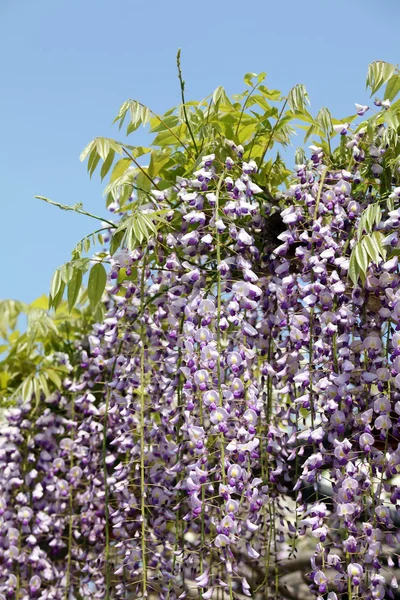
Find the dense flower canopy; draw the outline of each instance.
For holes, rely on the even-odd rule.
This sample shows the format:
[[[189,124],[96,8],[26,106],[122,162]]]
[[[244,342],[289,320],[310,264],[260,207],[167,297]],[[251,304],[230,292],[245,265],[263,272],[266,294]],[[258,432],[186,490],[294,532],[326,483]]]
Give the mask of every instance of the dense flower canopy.
[[[89,334],[75,341],[73,358],[66,352],[55,353],[53,359],[68,374],[55,392],[24,398],[8,409],[0,433],[0,599],[183,598],[300,598],[285,579],[292,571],[301,570],[311,595],[327,599],[396,597],[397,549],[400,543],[397,476],[400,468],[400,282],[399,277],[400,177],[394,128],[387,125],[390,101],[376,101],[379,111],[370,124],[333,123],[329,135],[338,133],[341,142],[333,152],[326,142],[312,144],[309,158],[302,153],[284,191],[268,188],[261,176],[263,153],[251,158],[254,138],[246,145],[225,136],[216,137],[190,171],[173,173],[174,183],[162,186],[163,178],[144,171],[152,181],[139,210],[145,217],[134,248],[124,237],[120,248],[112,246],[116,235],[127,230],[134,199],[118,194],[109,205],[115,221],[106,223],[105,249],[92,260],[110,263],[103,318],[94,324]],[[366,114],[368,106],[356,105],[357,117]]]

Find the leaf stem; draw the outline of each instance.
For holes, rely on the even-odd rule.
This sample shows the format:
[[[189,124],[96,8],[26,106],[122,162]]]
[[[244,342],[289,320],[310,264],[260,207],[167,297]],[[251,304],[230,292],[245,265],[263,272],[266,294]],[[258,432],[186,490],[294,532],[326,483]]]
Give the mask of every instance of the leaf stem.
[[[55,206],[61,209],[61,210],[70,211],[76,212],[108,224],[115,229],[115,223],[112,222],[102,217],[97,216],[84,210],[78,205],[71,206],[62,204],[51,200],[45,197],[36,195],[35,198],[42,200],[45,202]]]
[[[148,108],[149,111],[169,132],[183,147],[188,154],[191,159],[193,160],[194,156],[190,153],[189,149],[176,133],[169,127],[163,119],[152,110],[144,105],[142,103],[138,102],[139,105],[145,108]]]
[[[236,128],[235,133],[235,137],[237,137],[240,124],[248,101],[253,93],[257,88],[260,84],[261,83],[256,83],[258,84],[254,85],[250,92],[246,97],[245,101],[244,101],[242,109]]]
[[[187,126],[195,148],[196,154],[198,154],[198,149],[196,143],[188,118],[186,108],[184,93],[185,86],[185,82],[182,77],[181,65],[180,60],[181,53],[181,49],[178,49],[177,56],[177,62],[178,76],[180,84],[182,102],[185,120]]]
[[[258,170],[258,173],[260,170],[266,154],[269,149],[271,141],[284,111],[288,102],[288,101],[287,97],[284,103],[278,116],[278,118],[274,126],[271,131],[271,133],[265,146],[261,155]]]
[[[69,498],[69,520],[68,543],[68,553],[67,566],[66,581],[65,596],[65,600],[68,600],[70,594],[71,576],[72,553],[73,523],[73,488],[72,483],[70,483]],[[75,400],[73,395],[71,406],[71,416],[73,422],[75,418]],[[71,451],[70,456],[70,468],[74,467],[73,466],[73,454]],[[72,433],[74,434],[74,429]]]
[[[145,408],[145,388],[144,384],[145,368],[145,349],[144,344],[145,336],[144,313],[144,299],[146,270],[147,266],[145,257],[142,264],[141,281],[141,290],[140,295],[142,304],[141,309],[140,335],[141,341],[140,372],[140,478],[141,482],[140,486],[141,494],[141,540],[142,562],[142,595],[144,599],[147,594],[147,570],[146,547],[146,524],[145,511],[146,505],[145,501],[146,497],[145,488],[145,465],[144,461],[145,447],[145,422],[144,418]]]
[[[151,183],[157,190],[161,190],[160,189],[156,183],[136,160],[126,149],[127,148],[123,147],[123,151],[132,161],[142,173]]]

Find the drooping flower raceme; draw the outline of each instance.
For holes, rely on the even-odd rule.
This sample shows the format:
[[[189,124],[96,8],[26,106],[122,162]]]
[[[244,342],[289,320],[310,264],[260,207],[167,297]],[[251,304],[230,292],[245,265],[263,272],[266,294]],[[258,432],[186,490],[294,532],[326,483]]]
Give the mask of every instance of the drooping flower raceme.
[[[394,478],[399,471],[400,379],[400,293],[397,255],[370,265],[364,283],[349,285],[350,253],[361,218],[371,200],[359,171],[364,162],[376,177],[385,151],[379,137],[367,148],[361,134],[350,135],[348,122],[336,127],[355,158],[350,171],[328,167],[321,147],[313,147],[311,160],[296,167],[292,185],[282,199],[281,228],[273,247],[264,234],[275,211],[257,184],[257,163],[243,160],[243,149],[231,142],[216,147],[187,178],[180,178],[168,193],[154,192],[158,204],[174,198],[174,227],[133,251],[125,250],[112,256],[104,322],[96,324],[81,351],[81,362],[59,391],[35,406],[28,403],[10,409],[0,432],[1,491],[0,496],[0,598],[159,598],[171,600],[188,597],[194,587],[201,598],[214,598],[224,590],[229,597],[286,597],[279,580],[286,560],[297,560],[305,540],[313,540],[307,577],[312,594],[333,599],[351,591],[354,597],[381,598],[395,583],[384,580],[385,569],[393,560],[388,551],[399,543],[397,507],[400,497]],[[374,226],[390,247],[397,244],[399,192],[393,189],[394,210],[382,211]],[[368,107],[356,106],[361,115]]]

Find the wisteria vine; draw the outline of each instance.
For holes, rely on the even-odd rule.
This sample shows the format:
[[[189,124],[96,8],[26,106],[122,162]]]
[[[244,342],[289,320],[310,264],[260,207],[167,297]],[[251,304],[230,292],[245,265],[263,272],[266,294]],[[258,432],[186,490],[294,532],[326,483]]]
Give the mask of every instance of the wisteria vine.
[[[245,159],[242,145],[222,139],[189,176],[177,177],[175,185],[162,191],[154,187],[144,213],[163,209],[167,226],[135,249],[106,254],[110,266],[104,322],[97,323],[88,337],[75,345],[80,354],[80,365],[72,365],[64,354],[53,357],[71,372],[59,390],[39,402],[22,402],[8,410],[0,431],[0,600],[28,599],[195,598],[298,598],[286,576],[299,569],[311,595],[321,599],[396,598],[400,530],[398,473],[400,468],[400,292],[399,267],[400,187],[392,186],[387,198],[378,195],[373,185],[384,170],[386,143],[383,125],[375,127],[372,142],[366,131],[351,133],[348,125],[341,125],[341,146],[352,153],[346,168],[334,166],[320,146],[311,146],[312,157],[297,165],[289,189],[273,200],[257,182],[258,163]],[[349,275],[352,251],[364,231],[365,210],[372,205],[376,208],[368,229],[379,256],[354,283]],[[111,206],[117,225],[120,206],[117,200]],[[359,115],[368,109],[358,105]]]

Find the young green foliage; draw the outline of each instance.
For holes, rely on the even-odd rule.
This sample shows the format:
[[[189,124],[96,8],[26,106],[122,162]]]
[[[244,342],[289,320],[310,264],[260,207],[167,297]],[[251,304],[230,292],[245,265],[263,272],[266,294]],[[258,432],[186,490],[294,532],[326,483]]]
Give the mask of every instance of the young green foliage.
[[[88,144],[81,154],[81,161],[85,160],[91,177],[99,166],[101,178],[110,177],[105,189],[106,208],[117,201],[121,220],[117,223],[108,221],[112,255],[123,247],[133,250],[158,235],[173,231],[174,221],[164,219],[164,214],[175,210],[173,195],[158,202],[158,209],[149,211],[145,206],[155,201],[154,191],[161,192],[175,185],[177,177],[184,177],[194,169],[204,155],[215,152],[221,162],[225,160],[223,146],[225,138],[243,146],[244,160],[255,160],[258,166],[257,184],[264,190],[266,199],[274,198],[289,181],[290,174],[279,153],[273,153],[274,144],[287,147],[297,129],[305,129],[305,141],[314,136],[313,144],[323,150],[328,167],[347,169],[354,159],[344,137],[339,135],[341,144],[334,146],[334,140],[341,128],[349,127],[358,118],[356,113],[338,121],[325,106],[314,116],[308,111],[309,97],[303,85],[297,84],[286,95],[265,85],[266,74],[247,73],[244,78],[246,90],[229,98],[222,85],[202,101],[186,101],[179,54],[177,60],[182,103],[159,115],[137,100],[129,99],[122,104],[114,121],[121,129],[125,124],[127,137],[141,126],[148,126],[151,140],[148,146],[136,146],[100,136]],[[376,231],[379,221],[379,207],[382,202],[388,202],[393,178],[397,177],[400,161],[399,133],[400,117],[400,100],[394,101],[400,89],[400,76],[397,66],[377,60],[368,67],[367,84],[373,96],[385,83],[384,99],[393,103],[354,126],[354,130],[364,136],[363,145],[374,144],[379,132],[389,148],[384,157],[382,174],[377,179],[370,171],[368,183],[376,193],[374,215],[369,211],[362,220],[355,243],[351,245],[349,277],[355,282],[364,279],[370,263],[386,257],[381,235]],[[94,234],[88,234],[75,248],[70,262],[62,266],[53,278],[50,293],[50,307],[57,308],[67,290],[69,309],[74,307],[85,272],[89,269],[89,260],[82,256],[96,243]],[[105,286],[104,274],[96,286],[96,293],[91,293],[93,307],[95,298],[98,306]],[[40,197],[62,209],[88,214],[80,204],[68,207]],[[353,193],[367,193],[364,181]],[[102,262],[104,255],[97,253],[96,262]],[[304,159],[304,153],[297,152],[296,160]],[[103,221],[101,217],[89,215]]]

